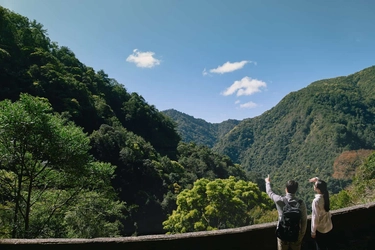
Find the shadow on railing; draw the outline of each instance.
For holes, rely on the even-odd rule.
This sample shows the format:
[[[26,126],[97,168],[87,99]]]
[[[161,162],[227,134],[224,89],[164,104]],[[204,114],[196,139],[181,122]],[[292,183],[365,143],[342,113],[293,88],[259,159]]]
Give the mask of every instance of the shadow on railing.
[[[92,250],[92,248],[115,250],[148,250],[161,249],[170,250],[174,249],[183,250],[207,250],[211,249],[220,250],[237,249],[235,250],[249,249],[276,250],[276,239],[274,234],[276,222],[230,229],[226,229],[213,231],[188,233],[171,235],[152,235],[133,237],[105,238],[83,239],[0,239],[0,250],[20,250],[33,249],[44,250],[48,249],[59,250]],[[334,228],[332,237],[336,244],[336,249],[375,249],[375,203],[370,203],[332,211]],[[307,231],[304,240],[302,249],[307,250],[314,249],[313,241],[310,237],[310,218],[309,216]]]

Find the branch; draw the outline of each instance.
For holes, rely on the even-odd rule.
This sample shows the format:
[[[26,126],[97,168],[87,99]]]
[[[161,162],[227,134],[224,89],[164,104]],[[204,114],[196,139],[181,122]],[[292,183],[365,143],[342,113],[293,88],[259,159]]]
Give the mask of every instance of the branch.
[[[58,209],[68,204],[73,198],[77,196],[77,195],[83,188],[84,187],[80,187],[80,188],[76,190],[73,194],[62,203],[60,205],[54,206],[54,207],[51,212],[49,216],[41,227],[37,230],[38,234],[39,236],[41,232],[49,222],[52,217],[56,211]]]

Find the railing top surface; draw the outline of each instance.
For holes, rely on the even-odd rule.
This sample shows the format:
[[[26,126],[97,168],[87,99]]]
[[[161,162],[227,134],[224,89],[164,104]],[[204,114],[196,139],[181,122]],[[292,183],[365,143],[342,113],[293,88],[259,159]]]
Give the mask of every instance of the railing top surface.
[[[197,238],[204,237],[208,237],[220,235],[231,234],[236,234],[243,233],[256,230],[261,230],[276,226],[276,222],[269,222],[271,223],[266,223],[247,226],[237,228],[225,229],[211,231],[193,232],[177,234],[166,235],[166,234],[155,235],[135,236],[123,237],[101,238],[94,238],[90,239],[78,238],[69,239],[65,238],[56,238],[34,239],[0,239],[0,245],[3,244],[79,244],[94,243],[117,242],[135,242],[148,241],[171,240],[176,240],[196,237]],[[365,204],[353,206],[337,210],[331,211],[333,216],[341,214],[350,213],[351,211],[375,208],[375,202]],[[311,215],[307,217],[310,219]]]

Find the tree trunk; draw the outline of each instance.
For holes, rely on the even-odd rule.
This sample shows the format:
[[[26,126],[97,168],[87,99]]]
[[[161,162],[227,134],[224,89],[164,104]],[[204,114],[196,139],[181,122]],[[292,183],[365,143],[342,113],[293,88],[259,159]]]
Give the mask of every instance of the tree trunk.
[[[30,176],[30,181],[29,181],[27,198],[25,214],[25,220],[24,224],[25,228],[25,236],[26,238],[30,238],[29,225],[30,216],[31,204],[31,196],[32,190],[33,176]]]
[[[18,221],[18,212],[20,208],[21,195],[22,181],[22,170],[21,168],[21,172],[18,176],[18,180],[16,192],[16,196],[15,203],[16,201],[15,207],[13,220],[12,237],[12,238],[16,238],[18,236],[17,232],[18,225],[17,227]]]

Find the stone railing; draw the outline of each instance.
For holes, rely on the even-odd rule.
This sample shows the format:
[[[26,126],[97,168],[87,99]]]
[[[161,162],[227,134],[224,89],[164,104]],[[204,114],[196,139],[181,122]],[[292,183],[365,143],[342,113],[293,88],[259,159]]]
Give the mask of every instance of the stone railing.
[[[150,250],[161,249],[170,250],[174,249],[183,250],[206,250],[210,249],[221,250],[235,249],[241,250],[256,249],[273,250],[277,249],[276,244],[275,232],[276,222],[231,229],[226,229],[214,231],[189,233],[170,235],[153,235],[133,237],[107,238],[81,239],[0,239],[0,250],[20,250],[33,249],[44,250],[48,249],[55,250],[91,250],[95,249],[116,250]],[[336,249],[375,249],[375,203],[368,204],[350,207],[343,209],[332,211],[334,228],[332,236],[332,240],[336,243]],[[302,249],[314,249],[314,243],[310,236],[310,218],[309,216],[307,232],[305,236]]]

